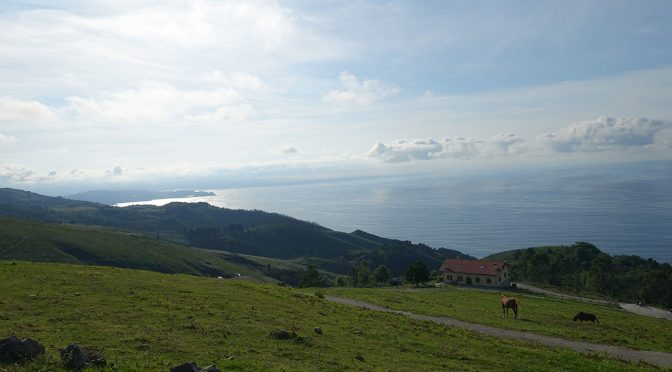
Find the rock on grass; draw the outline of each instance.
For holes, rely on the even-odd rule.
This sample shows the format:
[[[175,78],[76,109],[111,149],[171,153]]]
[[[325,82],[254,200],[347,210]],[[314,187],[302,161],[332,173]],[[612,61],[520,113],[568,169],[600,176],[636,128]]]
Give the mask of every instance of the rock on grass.
[[[44,353],[45,349],[40,343],[32,339],[28,338],[20,340],[17,336],[13,335],[0,341],[0,361],[3,361],[11,363],[19,362],[23,362]]]

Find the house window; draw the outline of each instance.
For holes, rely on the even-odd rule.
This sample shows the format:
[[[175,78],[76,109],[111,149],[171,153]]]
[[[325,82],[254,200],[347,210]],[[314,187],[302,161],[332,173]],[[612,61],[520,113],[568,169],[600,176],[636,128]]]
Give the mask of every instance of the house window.
[[[462,276],[458,276],[458,280],[459,282],[463,281],[463,277]]]
[[[501,277],[498,277],[498,283],[501,282]]]
[[[478,277],[476,277],[475,280],[476,283],[480,283],[480,278]]]
[[[489,278],[487,278],[486,281],[487,284],[491,284],[491,279]]]
[[[447,281],[448,280],[452,281],[452,275],[448,275],[447,277]]]

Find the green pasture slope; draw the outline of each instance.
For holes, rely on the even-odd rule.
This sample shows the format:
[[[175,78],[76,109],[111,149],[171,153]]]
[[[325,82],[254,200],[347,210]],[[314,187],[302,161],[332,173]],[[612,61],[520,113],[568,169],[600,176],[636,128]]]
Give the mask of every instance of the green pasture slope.
[[[263,275],[244,266],[237,265],[222,258],[220,254],[183,246],[139,234],[107,230],[101,228],[72,225],[52,224],[14,219],[0,216],[0,259],[86,264],[141,269],[169,273],[181,273],[211,276],[232,276],[237,273],[242,273],[262,279]]]
[[[501,314],[500,295],[498,291],[479,290],[448,286],[444,288],[432,289],[360,288],[330,288],[325,292],[333,295],[363,300],[394,309],[435,316],[447,316],[470,322],[503,328],[514,329],[582,341],[623,346],[636,349],[660,351],[672,351],[672,321],[635,315],[613,307],[590,304],[582,302],[521,293],[505,293],[520,300],[519,320],[513,320],[513,313],[509,312],[510,319],[502,319]],[[573,316],[580,311],[597,314],[602,323],[583,322],[573,322]]]
[[[100,349],[107,357],[109,370],[164,370],[190,359],[202,366],[214,363],[226,370],[258,371],[263,370],[384,370],[405,371],[434,370],[547,370],[560,369],[577,371],[649,369],[648,365],[636,365],[598,356],[586,356],[563,349],[553,349],[517,341],[498,339],[427,322],[417,321],[397,315],[374,312],[328,302],[315,295],[276,285],[106,267],[45,263],[0,261],[0,338],[12,334],[36,339],[46,345],[47,355],[24,366],[0,365],[0,369],[19,370],[57,370],[61,369],[57,350],[73,342]],[[300,337],[294,340],[278,340],[270,334],[279,329],[296,332]],[[314,327],[321,327],[323,334],[314,333]]]
[[[181,273],[206,276],[219,276],[230,277],[240,273],[246,277],[273,282],[279,281],[293,285],[298,284],[306,268],[303,264],[271,258],[252,256],[222,251],[188,247],[136,233],[77,225],[54,224],[14,219],[0,216],[0,259],[46,262],[74,263],[140,269],[168,273]],[[321,275],[335,282],[336,274],[321,270]]]

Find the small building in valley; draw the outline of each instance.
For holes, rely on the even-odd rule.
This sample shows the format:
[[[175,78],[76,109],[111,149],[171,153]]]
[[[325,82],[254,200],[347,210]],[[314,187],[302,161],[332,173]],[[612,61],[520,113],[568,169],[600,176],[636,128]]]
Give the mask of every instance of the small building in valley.
[[[466,260],[457,258],[455,259],[446,259],[440,269],[444,282],[454,284],[460,284],[495,287],[510,285],[510,265],[505,262],[498,261]]]

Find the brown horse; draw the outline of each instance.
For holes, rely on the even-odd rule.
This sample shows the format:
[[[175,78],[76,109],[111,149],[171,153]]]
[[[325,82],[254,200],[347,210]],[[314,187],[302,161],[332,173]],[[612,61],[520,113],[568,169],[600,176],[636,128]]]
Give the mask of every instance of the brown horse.
[[[510,298],[506,297],[503,293],[500,293],[500,298],[502,309],[502,317],[503,319],[506,315],[506,318],[508,318],[508,309],[510,308],[513,310],[514,314],[514,319],[517,319],[518,313],[518,308],[520,304],[519,300],[516,298]]]

